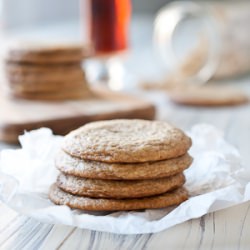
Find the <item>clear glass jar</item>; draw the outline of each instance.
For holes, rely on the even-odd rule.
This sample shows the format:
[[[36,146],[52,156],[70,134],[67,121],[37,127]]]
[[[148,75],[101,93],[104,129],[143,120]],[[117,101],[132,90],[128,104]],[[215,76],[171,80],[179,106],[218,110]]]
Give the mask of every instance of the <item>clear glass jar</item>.
[[[203,2],[189,1],[179,1],[167,5],[159,11],[155,20],[154,33],[155,46],[168,69],[173,74],[178,74],[181,79],[197,83],[204,83],[213,78],[227,78],[250,72],[250,34],[248,25],[250,22],[250,1],[207,1]]]

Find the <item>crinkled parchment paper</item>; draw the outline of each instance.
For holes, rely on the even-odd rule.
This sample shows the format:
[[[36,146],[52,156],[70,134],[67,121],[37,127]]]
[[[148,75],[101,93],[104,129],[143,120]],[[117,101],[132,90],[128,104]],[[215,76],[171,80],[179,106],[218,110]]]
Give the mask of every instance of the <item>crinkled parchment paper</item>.
[[[4,150],[1,152],[0,165],[0,199],[19,213],[25,214],[40,221],[54,224],[58,223],[93,230],[124,234],[137,234],[158,232],[193,218],[197,218],[205,214],[241,203],[250,199],[250,184],[241,177],[248,174],[241,164],[241,159],[237,149],[225,141],[222,133],[214,127],[206,124],[198,124],[187,132],[192,139],[194,143],[189,153],[195,158],[193,164],[185,173],[187,180],[185,185],[191,195],[190,199],[183,203],[179,206],[162,209],[128,212],[96,213],[85,212],[78,210],[73,210],[65,206],[57,206],[50,202],[47,195],[49,187],[56,179],[58,172],[54,166],[54,156],[60,147],[62,141],[62,137],[53,135],[50,129],[43,128],[20,135],[21,149],[13,150]]]

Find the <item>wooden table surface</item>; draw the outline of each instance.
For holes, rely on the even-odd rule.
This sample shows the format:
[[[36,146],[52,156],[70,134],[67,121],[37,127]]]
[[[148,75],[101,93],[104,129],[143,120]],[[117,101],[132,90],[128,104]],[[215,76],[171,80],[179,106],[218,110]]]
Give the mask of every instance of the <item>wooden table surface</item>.
[[[108,233],[104,233],[80,229],[72,227],[59,225],[48,225],[19,214],[10,209],[0,202],[0,249],[9,250],[26,250],[42,249],[46,250],[55,249],[75,250],[86,249],[158,249],[226,249],[250,249],[250,202],[205,215],[200,218],[191,220],[173,227],[160,233],[140,235],[120,235]],[[236,107],[212,108],[199,108],[180,106],[170,103],[164,95],[146,95],[157,104],[158,110],[157,119],[166,120],[171,122],[183,129],[190,129],[192,125],[199,123],[207,123],[212,124],[224,131],[226,140],[236,146],[240,152],[245,166],[250,168],[250,104]],[[233,81],[234,84],[250,92],[250,77],[247,77]],[[0,149],[11,147],[7,145],[0,144]]]

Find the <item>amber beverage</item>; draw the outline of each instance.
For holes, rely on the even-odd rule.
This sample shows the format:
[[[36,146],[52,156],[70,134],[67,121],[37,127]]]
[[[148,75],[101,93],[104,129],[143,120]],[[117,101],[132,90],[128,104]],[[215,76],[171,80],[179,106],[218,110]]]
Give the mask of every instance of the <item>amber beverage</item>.
[[[90,41],[94,49],[96,55],[106,55],[114,53],[121,51],[126,50],[128,46],[128,26],[130,18],[131,10],[131,4],[130,0],[88,0],[88,29]]]

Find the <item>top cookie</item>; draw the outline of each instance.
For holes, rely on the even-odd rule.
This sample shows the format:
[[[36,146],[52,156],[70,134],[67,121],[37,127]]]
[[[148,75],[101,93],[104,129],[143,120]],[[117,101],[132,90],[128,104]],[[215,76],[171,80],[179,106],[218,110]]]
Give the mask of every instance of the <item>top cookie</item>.
[[[191,145],[191,139],[187,136],[179,129],[172,126],[165,122],[160,121],[156,121],[117,119],[119,120],[114,120],[94,122],[88,124],[70,133],[66,136],[62,147],[64,151],[73,156],[84,159],[97,161],[108,162],[132,163],[141,162],[156,161],[178,157],[186,153]]]
[[[7,62],[23,63],[40,64],[45,64],[68,63],[72,63],[79,62],[90,53],[88,48],[83,46],[82,44],[70,44],[64,43],[60,44],[38,43],[28,43],[20,42],[18,43],[12,43],[8,46],[6,51],[4,57]]]

